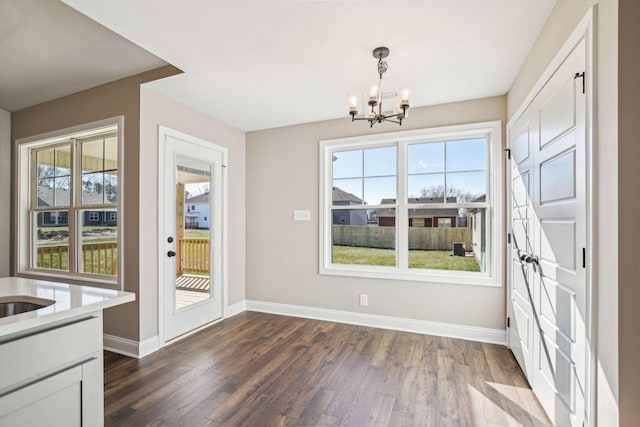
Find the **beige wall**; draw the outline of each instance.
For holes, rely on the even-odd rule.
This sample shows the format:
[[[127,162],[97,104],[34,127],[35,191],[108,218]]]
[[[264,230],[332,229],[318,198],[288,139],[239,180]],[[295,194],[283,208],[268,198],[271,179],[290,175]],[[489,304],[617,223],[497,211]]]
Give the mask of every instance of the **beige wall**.
[[[617,183],[623,180],[622,167],[618,174],[610,172],[618,169],[618,151],[626,141],[618,140],[618,0],[559,0],[531,52],[527,58],[507,97],[509,119],[514,114],[544,70],[592,5],[597,3],[596,16],[596,41],[595,99],[594,118],[595,126],[592,180],[593,184],[594,233],[592,243],[594,307],[594,327],[597,332],[596,354],[597,388],[597,413],[598,425],[613,426],[618,422],[619,381],[627,375],[621,364],[619,376],[618,367],[619,342],[621,355],[628,342],[633,342],[636,347],[630,354],[638,361],[637,333],[618,328],[618,286],[623,284],[622,272],[618,283],[618,212],[632,212],[626,205],[637,204],[637,197],[618,197],[622,192]],[[623,157],[627,159],[624,179],[629,183],[638,182],[637,169],[633,173],[631,163],[637,163],[637,142]],[[634,265],[636,276],[629,273],[627,281],[634,290],[628,294],[636,299],[626,299],[634,306],[638,304],[637,261],[632,261],[634,250],[628,254],[630,264]],[[629,51],[637,52],[638,34],[637,21],[630,20],[630,25],[636,33]],[[637,390],[637,376],[632,397],[637,411],[640,400]],[[632,328],[637,331],[638,319],[636,314]],[[637,0],[624,0],[637,6]],[[626,237],[631,232],[625,227]],[[630,242],[633,247],[638,239]],[[637,53],[633,57],[637,62]],[[634,372],[638,371],[634,364]],[[637,205],[631,210],[637,210]]]
[[[319,209],[319,140],[347,137],[376,133],[493,120],[505,120],[506,110],[505,96],[415,109],[401,128],[392,124],[382,124],[370,129],[366,123],[353,123],[347,118],[247,133],[247,299],[432,321],[499,329],[504,329],[505,309],[505,287],[462,286],[458,285],[319,275],[318,217]],[[293,209],[310,209],[311,222],[293,222]],[[358,293],[369,294],[369,307],[359,307]]]
[[[592,4],[593,0],[559,0],[544,26],[536,42],[527,57],[521,69],[515,79],[507,95],[507,117],[511,118],[553,58],[574,30]]]
[[[110,83],[65,97],[12,113],[12,136],[14,145],[16,140],[112,117],[124,115],[124,168],[122,182],[124,213],[121,222],[124,231],[122,248],[124,256],[124,265],[121,271],[124,290],[138,293],[139,289],[139,238],[138,222],[139,212],[139,134],[140,84],[175,74],[180,71],[173,67],[167,66]],[[139,308],[141,301],[138,297],[134,302],[106,310],[104,320],[104,333],[138,341],[139,336]],[[13,194],[13,198],[25,196]],[[12,243],[16,235],[12,231]],[[12,259],[12,267],[16,263]]]
[[[594,289],[597,300],[595,304],[597,337],[597,414],[599,425],[604,426],[615,425],[618,418],[619,380],[622,376],[618,365],[619,343],[627,339],[619,334],[618,321],[618,254],[619,223],[615,220],[620,207],[618,195],[618,175],[610,172],[618,169],[618,83],[618,43],[616,30],[618,26],[618,0],[600,0],[598,4],[596,92],[595,121],[596,126],[593,181],[594,189],[594,223],[595,231],[593,256],[594,264]],[[638,340],[635,334],[631,339]]]
[[[640,2],[636,0],[619,0],[618,53],[618,77],[619,81],[618,104],[618,194],[619,207],[617,223],[624,232],[618,242],[619,266],[618,270],[619,344],[619,390],[620,426],[637,426],[640,422],[640,342],[640,264],[638,260],[638,242],[640,242],[640,230],[636,227],[627,227],[635,221],[634,213],[640,211],[640,169],[638,165],[640,158],[640,139],[638,135],[638,120],[640,116],[640,83],[638,79],[640,75]]]
[[[10,197],[11,191],[11,117],[9,112],[4,110],[0,109],[0,218],[4,218],[0,223],[0,240],[0,277],[5,277],[10,275],[10,258],[11,250],[10,241],[6,237],[10,235],[11,225],[9,219],[11,215],[11,201]]]
[[[245,295],[245,158],[245,133],[234,128],[145,87],[141,88],[140,145],[141,152],[140,173],[140,185],[143,190],[140,194],[140,205],[147,207],[140,217],[140,300],[144,303],[141,307],[141,340],[153,337],[158,334],[158,218],[156,212],[158,201],[158,125],[162,125],[170,128],[214,143],[228,148],[228,267],[229,305],[245,300]]]

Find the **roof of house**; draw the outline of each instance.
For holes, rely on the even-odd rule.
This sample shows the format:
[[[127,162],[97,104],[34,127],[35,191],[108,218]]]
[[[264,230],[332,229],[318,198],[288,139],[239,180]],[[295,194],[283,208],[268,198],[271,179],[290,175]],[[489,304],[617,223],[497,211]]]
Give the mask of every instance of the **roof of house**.
[[[410,204],[413,203],[419,204],[420,203],[445,203],[444,197],[422,197],[416,198],[412,197],[408,199]],[[395,204],[397,199],[393,198],[386,198],[381,200],[381,204]],[[449,200],[450,203],[456,203],[457,199],[453,198],[455,200]]]
[[[410,217],[427,216],[458,216],[458,208],[418,208],[416,209],[409,209],[408,213]],[[421,198],[410,198],[409,203],[444,203],[444,197],[423,197]],[[377,214],[378,217],[395,216],[395,209],[380,209]],[[381,204],[395,204],[397,199],[387,198],[381,200]]]
[[[92,205],[110,203],[116,203],[117,199],[117,193],[113,193],[104,200],[102,193],[82,191],[82,204],[87,205]],[[38,207],[54,207],[54,189],[46,186],[38,186],[37,189]],[[55,188],[56,206],[69,206],[70,200],[70,190],[63,188]]]
[[[333,202],[342,201],[349,201],[354,202],[358,204],[362,204],[362,200],[356,196],[341,189],[337,187],[333,187],[332,194],[332,198]]]
[[[186,199],[185,202],[187,204],[195,204],[199,203],[208,204],[209,202],[209,198],[210,194],[209,192],[205,192],[205,193],[200,194]]]

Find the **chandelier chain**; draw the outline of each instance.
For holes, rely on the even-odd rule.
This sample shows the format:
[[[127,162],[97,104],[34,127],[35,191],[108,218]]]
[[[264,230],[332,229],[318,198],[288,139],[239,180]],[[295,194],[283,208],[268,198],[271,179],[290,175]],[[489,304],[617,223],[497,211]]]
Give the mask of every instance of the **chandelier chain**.
[[[378,66],[377,67],[380,78],[382,78],[382,75],[387,71],[388,67],[388,65],[386,61],[382,61],[382,58],[380,58],[378,62]]]

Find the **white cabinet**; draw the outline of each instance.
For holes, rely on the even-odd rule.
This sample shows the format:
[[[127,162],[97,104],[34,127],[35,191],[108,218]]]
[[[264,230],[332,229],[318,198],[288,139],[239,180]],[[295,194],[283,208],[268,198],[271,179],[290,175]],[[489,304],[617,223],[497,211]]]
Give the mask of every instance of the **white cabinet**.
[[[103,426],[103,366],[102,343],[102,310],[0,338],[0,426]]]

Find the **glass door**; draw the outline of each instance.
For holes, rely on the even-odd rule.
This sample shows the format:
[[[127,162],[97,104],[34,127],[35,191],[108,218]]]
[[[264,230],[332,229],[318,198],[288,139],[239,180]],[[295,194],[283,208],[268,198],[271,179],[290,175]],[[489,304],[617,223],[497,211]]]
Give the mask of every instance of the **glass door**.
[[[213,149],[207,149],[177,138],[167,137],[165,146],[164,239],[166,250],[161,254],[165,269],[165,340],[170,340],[221,317],[222,311],[221,285],[222,269],[221,239],[222,217],[221,201],[222,183],[222,153]]]

